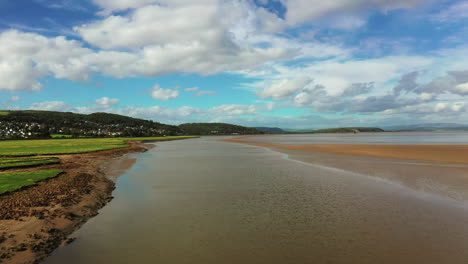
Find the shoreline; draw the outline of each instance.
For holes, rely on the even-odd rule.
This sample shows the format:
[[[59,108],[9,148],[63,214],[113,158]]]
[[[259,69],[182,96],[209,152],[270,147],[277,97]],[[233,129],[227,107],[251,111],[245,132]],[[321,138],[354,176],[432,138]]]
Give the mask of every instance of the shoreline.
[[[345,171],[362,175],[404,186],[416,191],[444,197],[457,201],[468,202],[468,159],[460,160],[468,155],[468,145],[337,145],[310,145],[294,146],[278,144],[263,141],[259,142],[251,138],[239,137],[232,139],[219,140],[226,142],[262,147],[281,154],[293,160]],[[449,155],[439,154],[439,149],[445,150]],[[454,148],[461,148],[457,153]]]
[[[243,140],[247,136],[220,140],[225,142],[236,143],[287,150],[307,151],[333,154],[338,155],[372,157],[383,158],[400,159],[418,161],[468,165],[468,145],[371,145],[355,144],[351,145],[343,144],[332,145],[328,144],[320,145],[304,145],[298,146],[269,143],[261,143]]]
[[[152,147],[143,144],[158,141],[128,141],[129,147],[78,154],[54,155],[60,159],[61,163],[13,170],[10,171],[31,171],[35,169],[60,169],[64,171],[61,175],[39,182],[34,186],[0,196],[0,263],[38,263],[52,253],[55,249],[61,245],[73,242],[73,238],[66,238],[91,218],[97,215],[99,210],[113,199],[112,194],[117,179],[136,162],[136,158],[128,158],[133,154],[145,152]]]

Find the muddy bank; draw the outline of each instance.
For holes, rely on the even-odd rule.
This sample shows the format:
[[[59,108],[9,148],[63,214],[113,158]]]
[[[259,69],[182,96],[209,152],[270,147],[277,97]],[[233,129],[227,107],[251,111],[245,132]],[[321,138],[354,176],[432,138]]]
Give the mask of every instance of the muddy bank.
[[[287,150],[310,151],[315,151],[341,155],[361,156],[415,160],[433,162],[459,164],[468,164],[468,145],[361,145],[346,145],[342,144],[336,145],[311,145],[297,146],[281,144],[255,142],[254,136],[249,138],[254,140],[247,140],[247,137],[237,137],[239,138],[226,139],[222,141],[247,144],[251,145],[275,148]]]
[[[260,137],[253,136],[251,137],[239,137],[232,139],[222,140],[224,141],[264,147],[283,154],[291,159],[312,164],[341,170],[380,179],[411,188],[416,191],[445,197],[463,202],[468,201],[468,156],[468,146],[464,145],[348,145],[344,144],[338,145],[299,145],[290,138],[270,137],[266,136]]]
[[[117,149],[83,154],[65,155],[55,155],[61,159],[61,164],[43,166],[39,169],[59,169],[65,171],[60,176],[40,182],[35,186],[23,190],[0,196],[0,263],[37,263],[48,255],[56,248],[63,243],[72,243],[73,239],[66,240],[68,235],[77,229],[89,219],[97,214],[99,209],[111,200],[116,178],[134,164],[135,160],[127,154],[145,152],[152,145],[146,146],[137,141],[132,141],[127,148]],[[10,171],[20,171],[37,170],[37,168],[18,169]]]

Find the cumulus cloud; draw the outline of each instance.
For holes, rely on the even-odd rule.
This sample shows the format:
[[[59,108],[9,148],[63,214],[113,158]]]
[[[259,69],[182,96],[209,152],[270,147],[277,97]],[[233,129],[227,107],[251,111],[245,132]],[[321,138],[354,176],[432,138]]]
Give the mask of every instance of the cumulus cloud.
[[[385,11],[401,8],[410,8],[427,0],[396,0],[392,1],[382,0],[364,0],[362,1],[348,0],[328,1],[312,0],[282,0],[281,2],[287,7],[286,19],[289,25],[296,25],[328,15],[346,12],[358,12],[363,9],[371,7]],[[304,8],[309,7],[311,8]]]
[[[398,95],[402,92],[410,92],[414,90],[419,86],[416,82],[419,72],[415,71],[406,74],[402,76],[398,83],[393,89],[394,94]]]
[[[456,85],[455,89],[456,93],[463,94],[465,95],[466,93],[468,96],[468,82],[466,83],[464,83]]]
[[[103,108],[108,108],[114,106],[118,104],[120,100],[116,98],[103,97],[101,98],[95,100],[95,101],[97,105]]]
[[[216,6],[191,5],[175,8],[157,5],[152,5],[137,9],[127,16],[111,16],[100,21],[76,27],[76,31],[88,42],[98,47],[106,49],[121,48],[139,48],[150,45],[165,45],[179,43],[186,43],[189,47],[191,42],[198,42],[212,45],[216,45],[218,41],[223,41],[224,36],[223,27],[212,26],[216,21],[216,14],[217,10]],[[205,14],[196,19],[192,19],[192,14]]]
[[[151,92],[151,96],[153,99],[166,101],[171,99],[175,99],[179,97],[180,95],[179,91],[172,89],[166,89],[162,88],[158,85],[156,85],[152,88]]]
[[[428,93],[438,95],[446,93],[456,94],[461,96],[468,95],[468,90],[467,86],[468,80],[468,71],[450,71],[443,75],[435,78],[427,83],[414,83],[415,87],[412,88],[412,92],[413,91],[420,94],[424,93]]]
[[[288,98],[299,91],[304,89],[314,81],[310,77],[302,77],[300,78],[291,80],[287,79],[279,80],[273,82],[271,86],[267,87],[260,92],[260,96],[263,98],[271,98],[279,100]]]
[[[342,92],[341,96],[346,97],[350,97],[368,93],[372,91],[374,87],[374,83],[372,82],[368,82],[370,83],[355,83],[351,85],[351,86],[347,88]]]
[[[74,108],[72,106],[62,101],[43,101],[45,102],[40,102],[31,104],[29,108],[29,109],[34,110],[57,111],[62,111],[67,112],[65,111],[70,111]]]
[[[136,117],[149,119],[172,124],[177,124],[191,122],[228,122],[237,118],[241,118],[245,120],[249,117],[253,116],[261,118],[262,111],[267,111],[272,108],[267,104],[252,105],[232,104],[228,104],[226,105],[220,105],[207,109],[203,109],[187,106],[176,108],[172,108],[159,106],[145,107],[125,107],[118,109],[110,109],[109,112]]]
[[[194,95],[198,97],[205,96],[214,95],[218,94],[214,91],[204,90],[200,91],[199,91]]]
[[[118,114],[140,118],[155,120],[155,121],[172,124],[178,124],[193,120],[192,117],[198,114],[202,111],[198,108],[188,106],[184,106],[179,108],[171,108],[159,106],[143,107],[139,107],[128,106],[118,109],[111,110],[109,111]]]
[[[258,113],[257,111],[257,107],[254,105],[247,105],[232,104],[228,105],[222,105],[209,109],[209,113],[212,114],[220,116],[224,116],[243,115],[254,115]]]
[[[259,71],[249,72],[250,76],[265,79],[265,81],[251,83],[246,85],[256,89],[263,88],[266,90],[259,95],[263,97],[281,98],[292,97],[301,89],[296,85],[292,85],[288,80],[303,80],[294,82],[302,85],[304,81],[304,76],[314,80],[314,84],[325,87],[327,93],[334,95],[342,94],[347,89],[354,85],[358,84],[373,83],[377,86],[400,77],[405,73],[417,70],[422,70],[433,63],[433,58],[417,56],[388,56],[386,57],[367,59],[352,59],[342,60],[332,59],[316,62],[305,63],[300,67],[289,67],[279,64],[271,65]],[[264,88],[269,82],[273,82],[273,86],[266,89]],[[274,91],[282,91],[275,95]]]
[[[102,49],[98,50],[87,48],[83,42],[59,37],[49,38],[33,33],[26,33],[14,30],[8,30],[0,33],[0,77],[3,81],[0,85],[0,90],[40,90],[43,86],[38,80],[45,76],[78,81],[85,81],[90,79],[93,73],[102,73],[109,76],[120,78],[139,76],[157,76],[176,72],[195,73],[205,75],[254,67],[269,61],[285,58],[291,55],[291,49],[283,47],[256,47],[248,43],[241,44],[233,39],[233,35],[220,21],[215,8],[196,5],[173,8],[162,6],[144,6],[127,16],[112,16],[90,24],[80,26],[76,28],[84,40]],[[199,19],[190,19],[192,13],[206,13]]]

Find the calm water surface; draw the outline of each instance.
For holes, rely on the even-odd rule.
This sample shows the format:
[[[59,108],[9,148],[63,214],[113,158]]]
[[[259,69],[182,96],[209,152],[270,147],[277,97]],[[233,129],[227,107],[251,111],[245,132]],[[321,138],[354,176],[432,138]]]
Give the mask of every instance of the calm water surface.
[[[284,155],[262,148],[232,143],[218,142],[203,138],[190,140],[158,143],[157,147],[141,155],[134,167],[119,179],[114,200],[72,236],[79,238],[74,243],[59,250],[44,262],[48,264],[77,263],[198,263],[202,264],[219,263],[385,263],[468,263],[468,207],[466,202],[412,189],[392,182],[358,173],[286,159]]]

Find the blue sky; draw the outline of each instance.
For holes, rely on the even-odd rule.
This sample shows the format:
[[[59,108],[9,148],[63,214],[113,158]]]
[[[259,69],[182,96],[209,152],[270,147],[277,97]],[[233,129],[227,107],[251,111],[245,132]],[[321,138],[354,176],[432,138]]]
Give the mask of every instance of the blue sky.
[[[299,0],[62,0],[0,0],[0,109],[36,109],[85,113],[110,112],[175,124],[190,122],[227,122],[250,126],[277,126],[285,128],[316,128],[336,126],[373,125],[386,126],[416,123],[468,123],[468,1],[395,0],[331,1]]]

